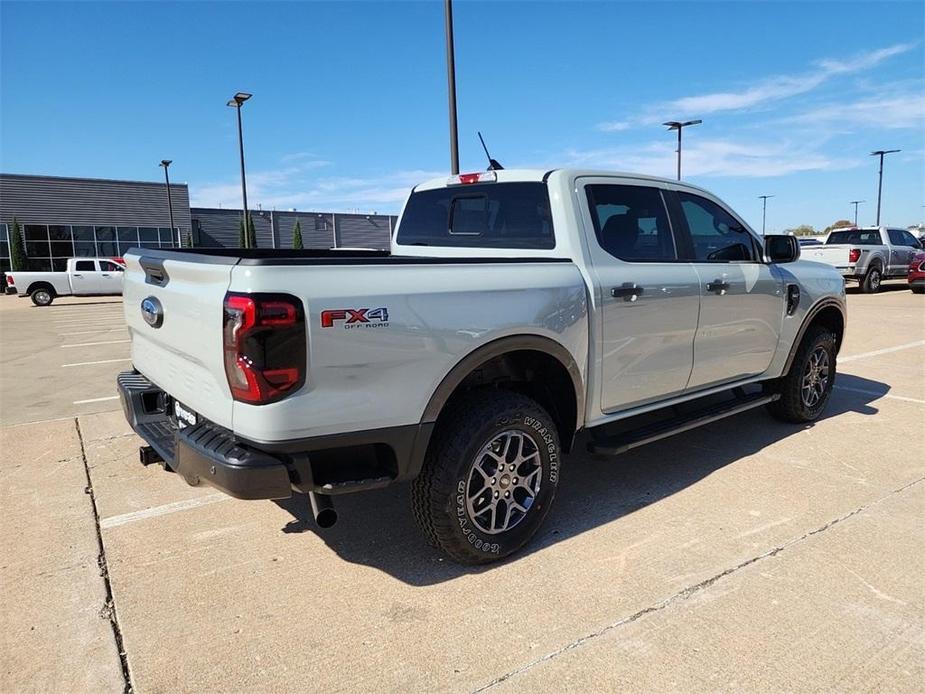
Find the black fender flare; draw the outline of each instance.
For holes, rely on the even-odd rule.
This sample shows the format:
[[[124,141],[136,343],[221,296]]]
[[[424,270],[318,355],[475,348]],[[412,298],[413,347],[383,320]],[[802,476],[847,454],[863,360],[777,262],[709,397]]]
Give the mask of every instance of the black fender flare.
[[[792,344],[789,351],[788,357],[781,375],[786,375],[790,371],[797,352],[808,328],[815,318],[824,310],[833,307],[837,309],[841,315],[843,327],[847,328],[847,317],[845,313],[844,307],[840,301],[831,297],[821,299],[809,309],[804,317],[795,339]],[[843,337],[839,340],[836,346],[836,353],[840,349]]]
[[[421,423],[431,423],[435,422],[446,403],[462,381],[478,368],[489,361],[505,354],[518,351],[535,351],[544,353],[556,359],[567,371],[571,379],[576,400],[576,431],[583,427],[585,408],[585,391],[580,369],[569,351],[559,343],[549,338],[537,335],[517,335],[499,338],[477,348],[466,355],[449,371],[434,391],[422,415]]]

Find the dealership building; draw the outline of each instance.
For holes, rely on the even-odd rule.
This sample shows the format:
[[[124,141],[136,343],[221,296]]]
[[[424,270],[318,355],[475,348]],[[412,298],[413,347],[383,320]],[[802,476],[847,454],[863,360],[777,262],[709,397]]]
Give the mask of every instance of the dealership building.
[[[170,194],[174,226],[172,230],[165,183],[30,175],[0,174],[0,272],[10,271],[9,235],[15,218],[21,226],[30,271],[64,270],[67,259],[73,257],[121,257],[130,247],[155,248],[172,248],[190,241],[197,247],[238,247],[241,215],[240,209],[190,208],[188,185],[171,183]],[[258,248],[291,248],[295,223],[300,222],[304,248],[360,247],[386,249],[397,218],[389,215],[270,210],[252,210]]]

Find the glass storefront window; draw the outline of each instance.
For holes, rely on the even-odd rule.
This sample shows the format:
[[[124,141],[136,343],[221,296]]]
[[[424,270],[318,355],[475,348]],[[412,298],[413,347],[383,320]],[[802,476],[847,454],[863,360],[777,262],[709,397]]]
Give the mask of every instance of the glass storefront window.
[[[71,241],[53,241],[50,243],[51,249],[51,257],[61,257],[66,258],[73,257],[74,253],[74,248]]]
[[[49,237],[51,241],[71,241],[71,230],[70,226],[62,225],[48,225]]]
[[[27,257],[49,257],[50,253],[49,245],[47,240],[43,241],[27,241],[25,245]]]
[[[165,246],[170,245],[170,246],[174,245],[175,241],[175,233],[176,232],[172,233],[170,228],[159,228],[159,235],[161,244]]]
[[[52,259],[52,265],[53,271],[58,272],[63,272],[67,270],[67,258],[61,258],[59,259]]]
[[[157,247],[158,237],[158,229],[154,227],[139,227],[139,234],[140,242],[144,245],[152,242],[156,245],[152,247]]]
[[[52,266],[51,264],[51,260],[46,258],[28,258],[28,267],[30,271],[39,272],[44,272],[51,271]]]
[[[27,241],[48,241],[48,229],[46,225],[40,225],[28,224],[24,226],[24,236]]]
[[[97,255],[104,257],[113,257],[119,255],[117,245],[115,239],[115,228],[110,226],[97,226],[95,229],[97,244]]]

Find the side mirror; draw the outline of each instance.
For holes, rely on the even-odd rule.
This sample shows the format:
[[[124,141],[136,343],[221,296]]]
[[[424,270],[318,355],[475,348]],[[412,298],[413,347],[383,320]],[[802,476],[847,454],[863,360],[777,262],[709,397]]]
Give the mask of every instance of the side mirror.
[[[774,263],[786,263],[796,261],[800,256],[800,247],[799,242],[796,236],[784,235],[769,235],[765,237],[765,252],[770,261]]]

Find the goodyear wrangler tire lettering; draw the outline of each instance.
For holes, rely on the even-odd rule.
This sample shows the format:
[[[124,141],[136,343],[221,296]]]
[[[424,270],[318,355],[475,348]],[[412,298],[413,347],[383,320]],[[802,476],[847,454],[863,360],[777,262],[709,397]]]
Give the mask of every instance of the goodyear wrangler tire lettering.
[[[534,401],[520,394],[496,389],[477,389],[451,403],[438,422],[421,473],[412,483],[412,501],[415,518],[428,540],[461,563],[476,564],[491,562],[515,552],[533,536],[551,507],[559,479],[560,454],[557,429],[551,417]]]

